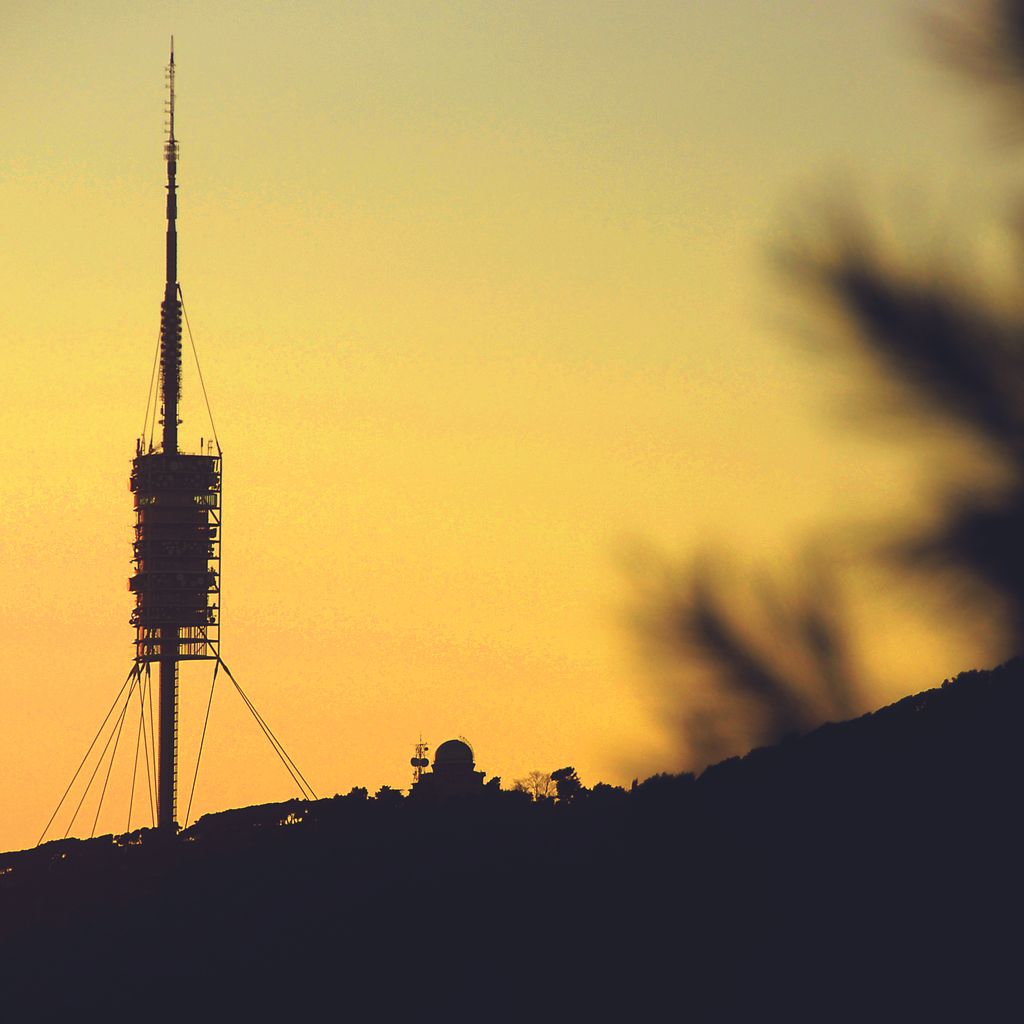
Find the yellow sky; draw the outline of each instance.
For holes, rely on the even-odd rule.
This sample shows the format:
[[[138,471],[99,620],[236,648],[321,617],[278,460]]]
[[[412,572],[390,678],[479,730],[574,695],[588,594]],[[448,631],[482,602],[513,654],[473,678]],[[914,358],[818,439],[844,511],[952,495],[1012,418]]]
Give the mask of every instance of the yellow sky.
[[[850,388],[839,365],[809,359],[796,343],[802,300],[772,273],[766,251],[788,236],[803,200],[848,179],[912,224],[905,197],[982,248],[997,248],[1008,159],[985,160],[979,108],[931,66],[914,35],[910,0],[802,0],[648,3],[389,4],[5,3],[0,200],[3,211],[0,428],[7,464],[1,478],[0,849],[33,844],[129,666],[130,459],[144,415],[163,274],[162,68],[173,31],[178,67],[180,277],[225,453],[224,657],[322,796],[361,784],[407,786],[413,742],[465,735],[475,744],[479,767],[504,779],[574,763],[586,783],[675,767],[644,695],[647,672],[627,625],[631,591],[620,552],[643,540],[681,557],[713,541],[744,563],[783,567],[810,527],[910,507],[907,452],[888,439],[862,437],[832,412]],[[288,797],[289,781],[226,689],[218,692],[196,810]],[[879,703],[985,660],[984,644],[968,635],[933,635],[898,595],[896,623],[864,649]],[[182,776],[188,778],[210,674],[201,667],[184,673]],[[209,434],[192,365],[186,362],[184,445]],[[929,636],[925,653],[903,662],[886,661],[907,636]]]

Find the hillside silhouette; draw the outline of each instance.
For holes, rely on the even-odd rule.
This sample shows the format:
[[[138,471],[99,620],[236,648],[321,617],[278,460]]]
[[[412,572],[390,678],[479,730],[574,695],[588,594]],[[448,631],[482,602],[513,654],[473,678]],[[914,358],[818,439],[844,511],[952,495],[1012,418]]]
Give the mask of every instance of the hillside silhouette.
[[[295,801],[210,814],[169,842],[149,829],[117,837],[52,842],[33,850],[0,855],[0,969],[5,1017],[37,1020],[107,1007],[201,1020],[216,1012],[346,1017],[355,1012],[382,1020],[413,1009],[429,1021],[451,1010],[474,1019],[578,1020],[581,1013],[674,1014],[690,1019],[845,1019],[870,1012],[876,1020],[918,1019],[931,1012],[994,1020],[1013,983],[1022,849],[1018,819],[1022,774],[1019,729],[1024,709],[1024,661],[1017,659],[989,672],[971,672],[885,709],[711,766],[700,777],[659,775],[625,790],[599,784],[552,801],[488,786],[477,798],[415,801],[385,788],[375,800],[362,791],[313,802]]]

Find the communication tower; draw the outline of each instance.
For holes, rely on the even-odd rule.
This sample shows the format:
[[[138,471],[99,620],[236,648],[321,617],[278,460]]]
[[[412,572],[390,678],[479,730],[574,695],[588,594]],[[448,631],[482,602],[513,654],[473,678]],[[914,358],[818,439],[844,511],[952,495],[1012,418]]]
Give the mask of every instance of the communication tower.
[[[221,477],[221,452],[192,454],[180,451],[178,437],[182,360],[182,305],[177,274],[177,168],[179,148],[175,133],[175,66],[172,40],[167,76],[168,93],[168,135],[163,149],[167,168],[166,229],[166,274],[160,321],[159,386],[162,432],[160,446],[138,440],[130,481],[135,510],[133,557],[135,571],[128,584],[136,599],[130,622],[135,628],[135,659],[138,667],[155,662],[159,667],[157,801],[158,829],[174,830],[176,817],[178,673],[180,661],[202,659],[219,660],[219,616]]]
[[[127,584],[135,599],[130,621],[135,631],[133,667],[38,841],[42,843],[80,776],[89,777],[64,836],[70,833],[94,782],[102,786],[93,824],[95,833],[129,706],[137,694],[139,715],[126,830],[130,832],[141,749],[147,783],[151,818],[160,832],[172,835],[177,831],[177,786],[179,667],[182,661],[212,661],[215,667],[186,815],[187,826],[218,672],[222,668],[306,800],[317,796],[222,659],[220,645],[221,501],[222,453],[214,427],[212,440],[195,452],[182,451],[179,441],[183,323],[192,339],[178,278],[177,227],[177,170],[179,147],[175,132],[175,62],[172,36],[167,76],[167,137],[163,148],[167,171],[165,277],[154,378],[158,367],[158,399],[147,408],[142,436],[138,440],[129,481],[134,500],[133,574]],[[151,669],[157,665],[157,715],[153,722]],[[205,400],[206,394],[197,357],[196,365]],[[96,763],[90,775],[86,769],[91,756]],[[106,743],[98,746],[106,729]]]

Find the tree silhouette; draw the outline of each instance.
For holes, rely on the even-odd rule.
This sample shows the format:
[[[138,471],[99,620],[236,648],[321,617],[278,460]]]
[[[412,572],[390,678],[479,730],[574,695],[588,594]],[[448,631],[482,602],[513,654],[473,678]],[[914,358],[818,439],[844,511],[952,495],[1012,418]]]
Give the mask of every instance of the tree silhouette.
[[[402,792],[387,785],[382,785],[375,795],[375,800],[382,805],[391,806],[395,806],[401,804],[404,799]]]
[[[559,803],[569,803],[576,799],[584,792],[584,788],[574,767],[569,766],[557,770],[551,773],[551,778],[555,785]]]
[[[537,770],[532,770],[528,775],[513,782],[513,790],[529,793],[535,801],[555,796],[555,784],[551,774]]]

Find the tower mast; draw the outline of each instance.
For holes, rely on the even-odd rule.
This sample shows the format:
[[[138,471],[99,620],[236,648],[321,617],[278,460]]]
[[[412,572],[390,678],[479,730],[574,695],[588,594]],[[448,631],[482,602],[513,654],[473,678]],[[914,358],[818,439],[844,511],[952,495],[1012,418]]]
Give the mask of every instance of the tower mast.
[[[168,107],[168,137],[163,149],[167,166],[166,233],[166,270],[164,295],[161,308],[160,357],[161,402],[163,414],[162,447],[165,460],[178,454],[178,411],[181,377],[181,304],[179,299],[177,274],[176,181],[178,146],[175,134],[175,62],[172,36],[169,63],[167,67]],[[164,621],[160,626],[159,693],[158,703],[159,737],[158,794],[158,828],[163,832],[175,830],[176,812],[178,667],[178,623]]]

